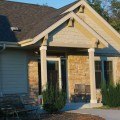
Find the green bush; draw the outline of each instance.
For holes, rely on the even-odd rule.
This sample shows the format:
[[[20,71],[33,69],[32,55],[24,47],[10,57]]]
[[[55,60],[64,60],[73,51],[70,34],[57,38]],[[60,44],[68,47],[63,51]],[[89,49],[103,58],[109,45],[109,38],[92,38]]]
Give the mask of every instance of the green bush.
[[[110,107],[120,107],[120,83],[118,83],[115,85],[112,83],[111,83],[108,85],[107,86],[105,82],[102,83],[101,91],[103,100],[103,104],[106,105],[108,105]]]
[[[65,105],[66,101],[66,95],[64,91],[63,90],[59,90],[59,89],[57,86],[56,88],[52,86],[49,88],[47,85],[46,90],[44,90],[42,94],[43,96],[43,109],[47,111],[48,112],[52,113],[57,112],[62,109]]]

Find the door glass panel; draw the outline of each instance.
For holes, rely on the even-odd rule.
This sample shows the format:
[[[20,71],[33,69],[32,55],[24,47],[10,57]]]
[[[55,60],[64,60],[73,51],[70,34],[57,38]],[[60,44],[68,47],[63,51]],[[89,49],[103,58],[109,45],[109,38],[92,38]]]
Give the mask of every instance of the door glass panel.
[[[42,61],[38,60],[38,73],[39,85],[38,84],[39,90],[39,95],[42,94],[42,90],[41,79],[41,62]]]
[[[113,81],[113,74],[112,61],[104,61],[104,71],[106,83],[107,85],[111,82],[109,81]]]
[[[62,86],[63,90],[67,91],[66,90],[66,60],[61,60],[61,64],[62,74]]]
[[[57,61],[47,61],[47,71],[48,83],[48,87],[52,86],[55,87],[56,87],[57,83],[58,85],[59,73],[59,62]]]
[[[59,80],[61,80],[62,88],[64,90],[66,90],[66,60],[65,59],[61,59],[61,73],[59,77],[60,70],[59,72],[60,68],[59,67],[60,62],[59,64],[60,61],[56,60],[49,60],[48,58],[47,63],[47,78],[48,82],[47,82],[49,87],[51,86],[49,85],[56,86],[56,83],[59,87]],[[39,59],[38,66],[39,80],[39,93],[40,95],[42,90],[41,83],[41,64]]]
[[[102,71],[101,67],[102,69],[101,65],[101,61],[95,61],[95,70],[96,84],[96,88],[99,89],[100,89],[100,87],[102,79]]]

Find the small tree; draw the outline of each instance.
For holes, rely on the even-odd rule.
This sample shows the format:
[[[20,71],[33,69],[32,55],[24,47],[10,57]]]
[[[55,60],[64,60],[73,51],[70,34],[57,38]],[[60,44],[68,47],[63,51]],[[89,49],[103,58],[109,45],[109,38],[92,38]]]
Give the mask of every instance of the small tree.
[[[57,87],[52,86],[52,84],[49,88],[47,84],[46,90],[44,90],[42,94],[43,96],[43,109],[51,113],[56,112],[57,112],[62,109],[65,105],[66,101],[66,95],[64,91],[63,90],[59,90],[58,85],[56,85]]]
[[[111,83],[107,86],[105,82],[103,82],[102,85],[101,91],[103,99],[103,104],[106,105],[110,106],[111,107],[120,107],[120,83],[117,83],[115,86],[114,83]]]

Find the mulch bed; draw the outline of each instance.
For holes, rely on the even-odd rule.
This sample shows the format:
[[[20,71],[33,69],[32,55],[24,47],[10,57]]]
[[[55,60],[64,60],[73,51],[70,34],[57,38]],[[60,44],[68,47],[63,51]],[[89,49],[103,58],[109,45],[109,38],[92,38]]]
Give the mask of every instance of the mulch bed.
[[[58,113],[56,114],[45,114],[41,115],[40,120],[106,120],[104,119],[96,116],[88,115],[84,115],[86,114],[82,115],[84,114],[70,113]]]

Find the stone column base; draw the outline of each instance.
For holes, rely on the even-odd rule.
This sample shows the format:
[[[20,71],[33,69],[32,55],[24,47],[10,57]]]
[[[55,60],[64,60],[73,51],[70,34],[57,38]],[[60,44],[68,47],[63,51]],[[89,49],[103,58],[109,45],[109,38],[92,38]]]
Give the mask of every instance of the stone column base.
[[[90,103],[97,103],[97,100],[90,100]]]

